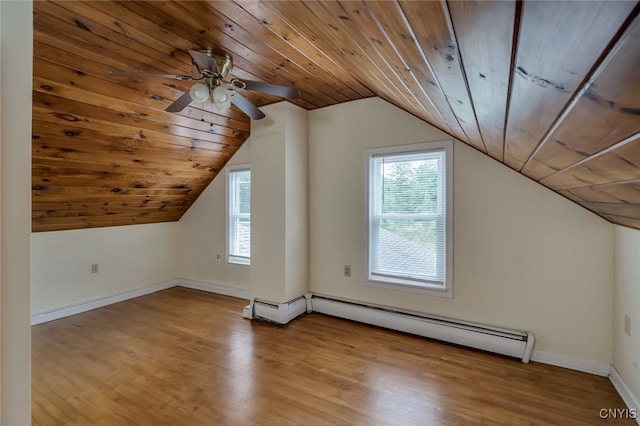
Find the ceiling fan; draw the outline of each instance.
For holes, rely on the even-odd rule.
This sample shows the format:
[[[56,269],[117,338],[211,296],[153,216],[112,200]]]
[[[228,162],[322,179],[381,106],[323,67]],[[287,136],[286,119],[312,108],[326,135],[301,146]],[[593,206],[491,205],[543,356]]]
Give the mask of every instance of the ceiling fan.
[[[196,77],[186,75],[134,72],[123,72],[113,71],[107,72],[107,76],[126,77],[137,77],[144,76],[199,81],[165,109],[169,112],[177,112],[181,111],[193,102],[199,107],[206,108],[212,105],[220,111],[228,109],[232,103],[252,119],[257,120],[266,117],[259,109],[248,100],[237,92],[238,89],[243,89],[261,92],[289,99],[299,99],[299,92],[295,88],[256,81],[234,78],[228,81],[223,80],[229,75],[233,67],[232,58],[227,54],[216,53],[210,49],[197,51],[193,50],[188,51],[192,59],[193,64],[200,76]]]

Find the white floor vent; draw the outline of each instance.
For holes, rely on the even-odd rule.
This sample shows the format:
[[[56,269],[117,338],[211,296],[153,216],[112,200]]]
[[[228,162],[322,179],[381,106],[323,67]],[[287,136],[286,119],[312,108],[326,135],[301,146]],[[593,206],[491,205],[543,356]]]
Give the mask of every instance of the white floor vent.
[[[529,362],[535,341],[535,336],[531,333],[504,329],[439,317],[426,316],[405,312],[397,311],[387,308],[360,304],[321,297],[314,294],[311,300],[311,307],[312,311],[408,333],[500,354],[521,359],[525,363]]]

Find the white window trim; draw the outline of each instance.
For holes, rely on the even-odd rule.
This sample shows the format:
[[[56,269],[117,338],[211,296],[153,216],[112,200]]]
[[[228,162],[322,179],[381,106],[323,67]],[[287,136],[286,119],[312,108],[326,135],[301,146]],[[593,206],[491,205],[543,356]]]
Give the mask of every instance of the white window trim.
[[[226,263],[231,266],[246,268],[250,267],[250,257],[248,262],[234,261],[230,252],[230,206],[232,202],[232,195],[230,187],[231,173],[239,171],[251,170],[250,164],[239,164],[235,165],[227,166],[225,176],[226,195],[225,216],[225,253]]]
[[[365,281],[366,285],[370,287],[423,294],[446,298],[453,298],[453,140],[446,140],[433,142],[366,149],[365,154],[365,172],[366,176],[365,205],[366,225],[365,236],[366,240],[365,253],[366,258]],[[445,165],[446,205],[445,224],[446,228],[445,235],[445,252],[446,258],[444,286],[417,285],[401,279],[395,279],[387,281],[376,280],[370,278],[370,255],[369,251],[370,225],[370,194],[372,182],[371,157],[381,155],[406,153],[433,150],[444,149],[445,153]]]

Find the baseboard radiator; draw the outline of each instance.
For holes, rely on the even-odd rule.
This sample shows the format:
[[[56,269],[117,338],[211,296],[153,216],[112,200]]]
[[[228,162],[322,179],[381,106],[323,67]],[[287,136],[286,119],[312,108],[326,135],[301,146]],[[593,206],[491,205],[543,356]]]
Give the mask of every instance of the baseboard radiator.
[[[304,296],[284,303],[275,303],[258,299],[254,299],[250,305],[244,309],[248,312],[242,314],[247,318],[261,319],[280,324],[286,324],[295,318],[307,312],[307,303]]]
[[[510,330],[450,319],[442,317],[428,316],[412,313],[399,311],[383,307],[367,305],[357,303],[318,296],[314,294],[311,300],[311,311],[338,317],[421,336],[521,359],[525,363],[529,362],[535,341],[533,333]]]

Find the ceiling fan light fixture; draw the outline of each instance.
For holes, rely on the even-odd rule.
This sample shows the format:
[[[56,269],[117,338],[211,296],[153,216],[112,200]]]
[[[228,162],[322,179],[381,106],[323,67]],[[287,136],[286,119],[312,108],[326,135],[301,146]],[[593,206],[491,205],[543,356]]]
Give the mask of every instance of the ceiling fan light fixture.
[[[223,111],[227,109],[231,106],[231,99],[233,95],[233,91],[229,89],[224,88],[220,86],[218,86],[213,89],[213,101],[215,106],[219,111]]]
[[[212,49],[199,50],[188,50],[193,64],[200,76],[196,77],[185,75],[154,73],[125,72],[113,71],[107,73],[108,76],[130,77],[135,76],[152,76],[183,80],[192,80],[203,81],[200,83],[196,83],[165,109],[166,112],[179,113],[192,104],[196,107],[204,110],[215,109],[221,112],[229,109],[232,103],[241,111],[252,119],[259,120],[266,116],[252,103],[237,90],[245,90],[262,92],[269,95],[291,99],[299,99],[300,95],[297,89],[293,87],[276,85],[265,82],[233,78],[229,81],[223,80],[232,70],[234,64],[230,55],[215,53]]]
[[[198,83],[193,85],[189,91],[190,95],[194,102],[201,105],[207,103],[210,99],[209,91],[209,87],[205,84],[201,83]]]

